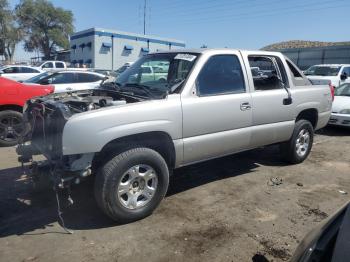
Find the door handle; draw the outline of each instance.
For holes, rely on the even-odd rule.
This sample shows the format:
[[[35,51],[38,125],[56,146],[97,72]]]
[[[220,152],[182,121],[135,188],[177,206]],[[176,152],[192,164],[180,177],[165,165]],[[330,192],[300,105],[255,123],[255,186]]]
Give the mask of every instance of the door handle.
[[[251,106],[249,102],[243,102],[245,103],[241,103],[240,106],[241,111],[244,111],[252,109],[251,108]]]
[[[71,87],[67,87],[66,90],[70,91],[73,90]]]

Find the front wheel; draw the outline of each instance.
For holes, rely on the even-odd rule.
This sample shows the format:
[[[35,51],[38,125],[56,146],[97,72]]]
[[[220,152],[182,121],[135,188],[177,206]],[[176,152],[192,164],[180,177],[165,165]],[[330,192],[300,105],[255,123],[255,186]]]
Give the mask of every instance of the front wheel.
[[[294,129],[293,134],[290,140],[286,142],[281,144],[280,147],[281,153],[286,161],[293,164],[297,164],[303,162],[308,156],[311,150],[313,144],[313,140],[314,132],[312,124],[308,121],[303,119],[297,121]]]
[[[96,176],[95,185],[95,197],[100,208],[110,217],[114,220],[121,223],[126,223],[141,219],[151,214],[164,197],[167,191],[169,180],[169,172],[167,164],[161,155],[152,149],[146,148],[134,148],[118,155],[105,164],[101,169]]]

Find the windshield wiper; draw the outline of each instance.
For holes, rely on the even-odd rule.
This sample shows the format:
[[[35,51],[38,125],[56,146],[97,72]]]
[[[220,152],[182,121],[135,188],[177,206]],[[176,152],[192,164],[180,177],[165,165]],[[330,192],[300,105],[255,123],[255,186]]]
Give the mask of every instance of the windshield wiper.
[[[121,90],[122,89],[127,88],[129,87],[139,89],[141,90],[148,95],[148,96],[152,98],[156,98],[156,96],[150,91],[150,87],[149,87],[145,85],[134,83],[128,83],[123,86],[124,87],[119,86]]]
[[[123,95],[127,95],[127,96],[136,98],[140,99],[149,99],[149,96],[146,96],[134,94],[134,92],[129,90],[124,90],[126,91],[121,90],[121,84],[116,82],[107,82],[100,86],[101,89],[105,89],[105,90],[114,92],[119,93]],[[111,88],[112,86],[112,90]]]

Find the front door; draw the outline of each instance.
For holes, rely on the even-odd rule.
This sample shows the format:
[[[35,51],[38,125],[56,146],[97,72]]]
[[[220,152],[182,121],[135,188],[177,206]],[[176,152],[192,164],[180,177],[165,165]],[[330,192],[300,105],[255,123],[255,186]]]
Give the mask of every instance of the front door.
[[[242,69],[242,61],[239,52],[228,55],[214,55],[208,58],[198,75],[194,90],[195,95],[187,97],[182,97],[183,119],[184,164],[200,161],[232,153],[246,149],[249,145],[251,133],[250,129],[252,121],[251,99],[245,73]]]

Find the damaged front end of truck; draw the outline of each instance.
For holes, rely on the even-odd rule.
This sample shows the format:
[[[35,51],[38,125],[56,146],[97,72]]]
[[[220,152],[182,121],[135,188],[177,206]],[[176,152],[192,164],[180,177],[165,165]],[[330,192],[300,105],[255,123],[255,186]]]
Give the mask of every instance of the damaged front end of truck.
[[[98,90],[72,93],[56,94],[29,100],[25,106],[23,114],[27,132],[23,135],[21,143],[17,147],[18,160],[24,168],[29,170],[28,174],[33,182],[35,188],[40,189],[49,187],[60,188],[70,188],[72,183],[79,184],[81,180],[92,174],[92,162],[94,157],[94,153],[87,153],[71,155],[64,155],[63,151],[62,138],[65,125],[73,115],[106,107],[120,105],[133,102],[142,101],[142,98],[133,97],[113,91],[100,89],[102,90]],[[44,160],[34,161],[40,154],[40,159],[44,158]],[[81,130],[82,134],[85,130]]]

